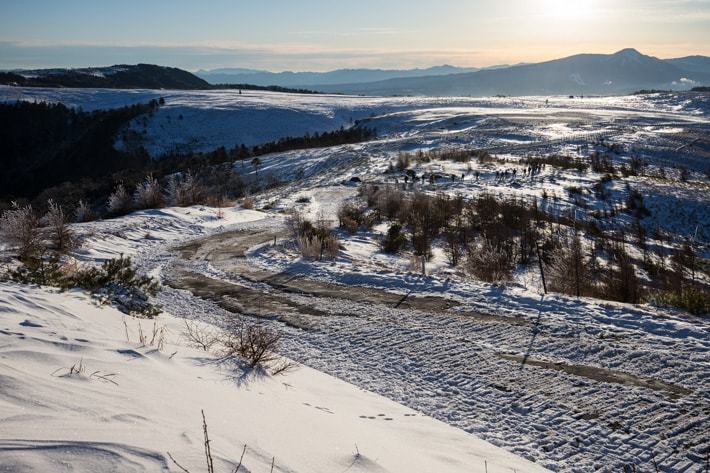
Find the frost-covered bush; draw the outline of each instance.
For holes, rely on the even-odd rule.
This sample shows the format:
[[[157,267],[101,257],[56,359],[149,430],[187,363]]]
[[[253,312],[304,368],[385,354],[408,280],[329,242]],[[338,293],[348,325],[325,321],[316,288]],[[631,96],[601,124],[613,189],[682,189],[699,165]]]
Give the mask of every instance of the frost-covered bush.
[[[79,240],[69,226],[70,222],[69,218],[64,212],[60,205],[50,199],[48,202],[48,210],[41,221],[47,228],[49,237],[55,249],[61,252],[68,251],[76,248],[79,244]]]
[[[96,215],[88,204],[84,200],[80,200],[74,212],[75,222],[79,223],[92,221],[96,219]]]
[[[152,175],[148,175],[136,188],[133,195],[133,201],[136,208],[141,209],[149,209],[162,207],[163,201],[163,196],[162,196],[160,183]]]
[[[13,247],[17,248],[20,259],[26,259],[31,257],[41,249],[42,243],[40,228],[40,221],[30,205],[24,206],[20,206],[14,201],[11,209],[4,211],[0,217],[0,238]]]
[[[148,318],[153,318],[160,314],[160,308],[150,303],[149,296],[144,290],[137,287],[124,286],[117,283],[111,283],[95,291],[95,294],[114,306],[120,311],[126,314],[133,315],[138,315]]]
[[[10,270],[7,274],[10,280],[24,284],[34,284],[42,286],[64,287],[66,275],[60,262],[59,257],[51,254],[48,258],[36,257],[25,260],[21,266]]]
[[[168,205],[181,207],[185,207],[198,204],[202,193],[200,187],[191,173],[188,172],[183,176],[172,175],[169,179],[166,188],[166,200]]]
[[[127,213],[131,210],[132,200],[130,195],[123,184],[119,183],[109,197],[107,203],[107,208],[110,213],[116,215],[122,215]]]

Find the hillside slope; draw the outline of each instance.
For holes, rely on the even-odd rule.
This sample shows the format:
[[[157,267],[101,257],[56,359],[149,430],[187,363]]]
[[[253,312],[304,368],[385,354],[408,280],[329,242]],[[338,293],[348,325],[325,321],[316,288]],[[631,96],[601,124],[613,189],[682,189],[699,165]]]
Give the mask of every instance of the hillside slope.
[[[148,64],[139,64],[135,65],[118,65],[106,67],[71,69],[52,69],[17,71],[0,73],[0,83],[5,84],[32,87],[70,87],[132,89],[204,89],[209,88],[209,84],[205,81],[186,71],[177,68],[160,66]]]
[[[542,472],[547,470],[468,434],[401,405],[305,366],[279,377],[246,371],[237,363],[187,346],[183,337],[184,321],[163,314],[154,322],[128,318],[115,309],[100,306],[80,292],[58,293],[51,290],[0,282],[0,311],[3,315],[0,336],[0,471],[144,472],[179,471],[167,452],[189,471],[203,471],[204,463],[201,409],[207,420],[216,472],[234,471],[244,450],[241,471],[268,471],[297,473],[438,471],[457,472]]]
[[[610,55],[594,54],[583,54],[541,63],[521,65],[503,69],[485,70],[470,73],[431,77],[395,79],[365,84],[351,84],[318,87],[319,91],[382,95],[472,95],[477,96],[502,94],[507,95],[618,94],[646,88],[665,89],[689,89],[693,84],[707,81],[710,76],[707,72],[687,70],[657,58],[644,55],[633,49],[626,49]]]

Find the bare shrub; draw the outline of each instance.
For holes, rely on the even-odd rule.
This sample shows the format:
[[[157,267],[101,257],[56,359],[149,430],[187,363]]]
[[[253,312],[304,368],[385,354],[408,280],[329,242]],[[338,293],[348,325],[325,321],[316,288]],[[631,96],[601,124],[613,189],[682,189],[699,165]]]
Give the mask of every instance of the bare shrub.
[[[242,201],[241,205],[243,209],[250,209],[248,210],[254,209],[255,205],[255,199],[250,196],[246,196]]]
[[[584,171],[588,168],[587,164],[576,158],[575,157],[553,154],[552,155],[535,157],[529,157],[522,160],[522,163],[538,167],[545,165],[549,165],[563,169],[574,169],[580,171]]]
[[[152,175],[148,175],[142,183],[138,184],[133,195],[133,201],[136,208],[141,209],[148,209],[161,207],[163,203],[163,196],[162,196],[160,183]]]
[[[184,339],[187,341],[190,346],[201,349],[204,351],[209,351],[213,346],[219,342],[220,337],[218,332],[213,329],[201,326],[197,322],[185,320],[184,323],[185,327],[182,334]]]
[[[69,219],[60,206],[50,199],[48,202],[48,211],[41,221],[48,227],[50,240],[56,249],[61,252],[74,249],[79,245],[79,240],[69,226]]]
[[[83,200],[80,200],[74,212],[74,222],[80,223],[92,221],[96,219],[96,215],[89,205]]]
[[[339,227],[345,228],[349,233],[356,233],[359,228],[371,228],[374,224],[374,220],[373,216],[367,213],[367,209],[365,207],[351,203],[344,203],[338,210]]]
[[[324,239],[323,244],[323,254],[331,259],[335,259],[338,255],[340,246],[340,242],[336,235],[330,234]]]
[[[107,208],[110,214],[121,215],[128,213],[131,209],[132,200],[124,185],[119,183],[109,197],[107,203]]]
[[[289,213],[286,219],[286,225],[292,238],[297,241],[305,232],[304,229],[307,223],[310,228],[312,228],[312,224],[307,220],[303,216],[301,213],[294,209],[292,209]]]
[[[397,170],[402,171],[406,170],[410,165],[410,155],[406,153],[399,153],[396,162],[395,166]]]
[[[185,207],[197,204],[200,200],[201,194],[201,189],[194,177],[189,171],[182,176],[172,175],[169,179],[166,188],[166,199],[168,204],[172,206]]]
[[[20,259],[26,259],[31,257],[41,249],[42,245],[40,230],[40,223],[30,204],[22,207],[13,201],[11,210],[5,210],[0,217],[0,237],[12,246],[17,248]]]
[[[375,195],[375,204],[382,214],[389,219],[394,219],[406,214],[408,211],[408,203],[402,191],[395,190],[388,187],[381,191],[378,191]]]
[[[318,259],[322,252],[323,246],[321,240],[313,236],[300,236],[297,241],[298,247],[302,256],[308,259]]]
[[[457,267],[464,253],[464,247],[462,241],[461,242],[460,230],[453,228],[447,228],[444,233],[444,237],[445,243],[444,252],[450,265],[453,267]]]
[[[497,283],[510,280],[512,269],[512,264],[506,252],[499,246],[494,244],[488,240],[483,240],[481,243],[471,249],[467,261],[467,270],[476,277],[486,282]]]
[[[415,255],[422,257],[422,274],[426,273],[425,261],[431,256],[431,245],[433,240],[437,235],[439,228],[435,218],[435,212],[432,199],[424,194],[416,193],[412,199],[407,220],[411,234],[412,245]]]
[[[277,332],[261,324],[239,324],[227,332],[221,341],[223,346],[223,356],[228,357],[237,356],[248,362],[251,368],[261,367],[267,369],[276,363],[280,361],[280,357],[277,353],[281,339],[281,335]]]

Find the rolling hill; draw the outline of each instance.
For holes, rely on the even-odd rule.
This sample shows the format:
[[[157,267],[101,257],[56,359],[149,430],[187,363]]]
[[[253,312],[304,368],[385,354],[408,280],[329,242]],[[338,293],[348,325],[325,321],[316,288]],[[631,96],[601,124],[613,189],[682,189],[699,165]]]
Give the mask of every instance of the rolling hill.
[[[463,68],[447,65],[443,65],[422,69],[396,70],[370,69],[342,69],[326,72],[296,72],[288,71],[275,73],[267,71],[238,68],[215,69],[207,71],[201,70],[194,74],[212,84],[251,84],[263,86],[273,86],[307,88],[315,86],[326,86],[330,85],[364,83],[400,78],[421,77],[429,77],[460,73],[475,72],[478,68]]]
[[[206,89],[211,86],[202,79],[182,69],[146,64],[135,65],[117,65],[105,67],[70,69],[55,69],[23,70],[0,73],[0,83],[12,85],[32,87],[108,88],[127,89],[135,88],[148,89]]]

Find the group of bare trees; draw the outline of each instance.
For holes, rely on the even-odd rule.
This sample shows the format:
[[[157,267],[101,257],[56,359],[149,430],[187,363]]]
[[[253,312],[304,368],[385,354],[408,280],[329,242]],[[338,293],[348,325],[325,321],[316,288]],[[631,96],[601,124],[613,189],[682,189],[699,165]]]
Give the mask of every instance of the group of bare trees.
[[[708,288],[696,278],[697,258],[691,243],[667,250],[662,241],[650,246],[643,225],[636,219],[636,242],[623,227],[602,231],[594,221],[575,220],[574,215],[554,214],[543,211],[535,201],[529,202],[512,198],[498,199],[490,195],[482,195],[469,200],[459,196],[405,192],[390,186],[369,185],[361,187],[361,196],[373,213],[371,218],[377,221],[386,220],[393,222],[382,244],[384,251],[396,252],[408,246],[421,263],[423,274],[434,244],[442,246],[451,266],[459,266],[478,279],[490,282],[501,282],[511,279],[515,267],[538,266],[546,289],[575,296],[588,296],[637,304],[654,294],[685,294],[686,299],[694,297],[692,312],[707,311]],[[631,247],[641,249],[642,259],[636,256]],[[675,304],[687,308],[691,303]]]
[[[340,242],[336,234],[331,230],[329,221],[321,215],[314,223],[312,222],[296,211],[292,211],[286,222],[292,238],[296,244],[302,256],[307,259],[322,260],[325,258],[332,259],[336,258],[340,249]]]

